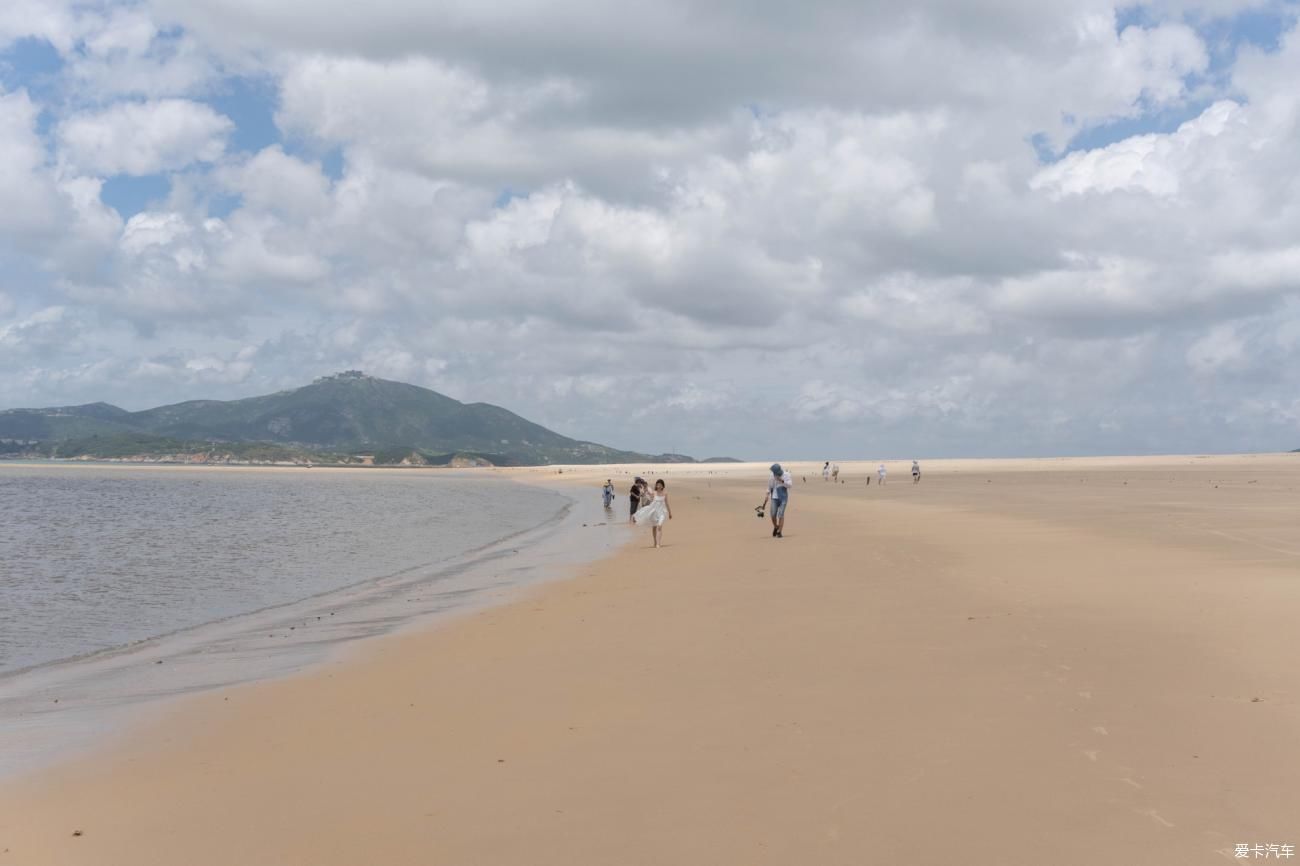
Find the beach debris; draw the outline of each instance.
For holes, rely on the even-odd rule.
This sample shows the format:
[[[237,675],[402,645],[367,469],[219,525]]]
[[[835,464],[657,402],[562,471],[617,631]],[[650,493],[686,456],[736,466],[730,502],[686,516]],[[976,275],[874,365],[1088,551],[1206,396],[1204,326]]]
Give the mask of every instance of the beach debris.
[[[76,837],[80,837],[84,835],[82,830],[78,829],[73,831],[72,836]]]
[[[1258,697],[1254,697],[1251,702],[1254,703],[1262,702],[1263,700],[1262,698]]]

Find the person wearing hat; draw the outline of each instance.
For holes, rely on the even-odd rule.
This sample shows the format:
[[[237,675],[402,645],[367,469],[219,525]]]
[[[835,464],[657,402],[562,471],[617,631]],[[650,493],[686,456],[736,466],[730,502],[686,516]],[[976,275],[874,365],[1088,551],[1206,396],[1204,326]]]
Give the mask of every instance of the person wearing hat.
[[[764,502],[764,508],[771,502],[771,518],[773,526],[773,537],[782,538],[783,534],[784,518],[789,499],[789,491],[793,484],[793,479],[791,474],[783,469],[779,463],[775,463],[770,466],[771,476],[768,483],[768,490]]]

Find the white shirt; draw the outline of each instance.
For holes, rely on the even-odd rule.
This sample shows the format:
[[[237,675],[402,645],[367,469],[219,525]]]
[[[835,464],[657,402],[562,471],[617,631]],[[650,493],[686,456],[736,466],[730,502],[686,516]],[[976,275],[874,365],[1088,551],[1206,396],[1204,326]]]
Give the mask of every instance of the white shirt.
[[[781,493],[782,498],[788,496],[788,489],[793,486],[793,479],[790,472],[785,471],[779,481],[773,474],[769,479],[769,494],[772,499],[777,499],[777,486],[783,487],[785,492]]]

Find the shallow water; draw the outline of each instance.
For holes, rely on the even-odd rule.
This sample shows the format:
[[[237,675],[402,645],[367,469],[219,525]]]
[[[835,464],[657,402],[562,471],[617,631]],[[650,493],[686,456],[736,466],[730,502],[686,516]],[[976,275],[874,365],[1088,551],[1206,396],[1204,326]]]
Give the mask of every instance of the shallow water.
[[[461,477],[444,470],[264,470],[0,464],[0,777],[66,757],[94,744],[158,700],[210,688],[288,674],[329,658],[339,647],[434,616],[493,602],[513,589],[609,551],[627,538],[621,524],[601,510],[598,489],[586,497],[483,477]]]
[[[0,468],[0,673],[91,653],[414,569],[429,568],[556,517],[568,501],[556,493],[535,488],[427,474],[401,474],[367,471],[232,472],[205,468],[174,470],[83,467],[8,466]]]

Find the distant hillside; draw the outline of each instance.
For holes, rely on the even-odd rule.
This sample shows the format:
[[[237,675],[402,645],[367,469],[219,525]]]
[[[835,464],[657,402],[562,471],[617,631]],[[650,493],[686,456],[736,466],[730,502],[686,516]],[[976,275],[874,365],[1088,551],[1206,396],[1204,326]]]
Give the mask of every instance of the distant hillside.
[[[46,409],[14,409],[0,412],[0,454],[22,453],[62,457],[128,458],[138,456],[220,454],[222,459],[303,462],[347,462],[352,455],[367,454],[377,463],[535,465],[560,463],[657,462],[695,462],[684,455],[644,455],[565,437],[497,406],[481,403],[465,404],[428,389],[351,372],[321,378],[307,386],[270,395],[231,401],[191,401],[133,413],[104,403]]]
[[[0,438],[31,440],[52,440],[73,438],[88,435],[129,432],[133,427],[123,420],[130,418],[131,412],[103,403],[95,403],[82,406],[64,407],[45,409],[17,409],[0,412]]]

